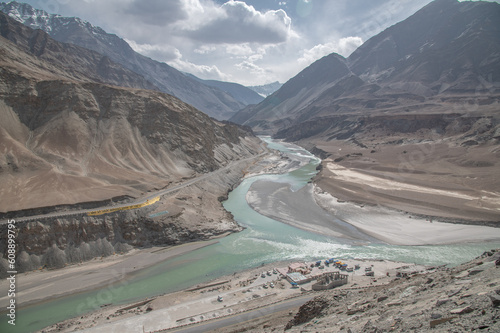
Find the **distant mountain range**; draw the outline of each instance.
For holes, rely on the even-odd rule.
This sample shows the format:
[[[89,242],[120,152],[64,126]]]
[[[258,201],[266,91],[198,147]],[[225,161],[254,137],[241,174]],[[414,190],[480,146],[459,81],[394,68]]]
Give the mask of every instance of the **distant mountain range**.
[[[488,134],[476,139],[484,141],[496,136],[498,108],[500,89],[500,4],[493,2],[460,2],[456,0],[435,0],[407,19],[385,30],[367,41],[347,58],[333,53],[317,61],[288,81],[281,88],[257,105],[248,106],[230,119],[235,122],[251,126],[256,132],[276,135],[291,140],[320,137],[327,141],[335,138],[348,139],[376,126],[402,132],[427,126],[429,130],[443,131],[446,127],[450,132],[452,123],[469,125],[455,131],[472,131],[473,123],[468,115],[482,116],[487,113],[491,123]],[[437,116],[435,120],[428,120],[426,125],[413,121],[413,127],[399,129],[397,125],[408,126],[409,117],[428,114]]]
[[[136,52],[121,38],[113,34],[108,34],[104,30],[76,17],[64,17],[48,13],[42,10],[35,9],[28,4],[15,2],[8,3],[0,3],[0,9],[14,19],[34,29],[40,29],[44,31],[57,41],[74,44],[99,53],[106,56],[111,60],[122,65],[129,70],[143,76],[157,90],[173,95],[196,108],[217,119],[227,119],[248,104],[247,100],[258,102],[255,96],[250,98],[246,97],[254,92],[240,85],[238,91],[220,89],[216,84],[206,84],[202,81],[185,75],[167,64],[153,60]]]
[[[237,100],[247,105],[253,104],[257,104],[262,101],[264,97],[260,95],[252,89],[236,83],[227,82],[215,80],[204,80],[197,77],[188,73],[184,74],[208,86],[217,88],[227,93],[232,96]]]
[[[62,43],[53,39],[42,30],[34,30],[17,22],[5,14],[0,11],[1,36],[8,40],[27,53],[37,58],[60,68],[65,68],[65,71],[57,73],[56,77],[60,76],[70,79],[77,79],[83,81],[104,83],[124,87],[154,90],[158,90],[153,84],[148,81],[142,76],[132,71],[113,61],[108,57],[91,50],[69,43]]]
[[[256,92],[260,95],[264,97],[266,97],[270,95],[279,89],[283,84],[277,81],[271,83],[263,85],[255,86],[251,86],[247,87],[249,88]]]

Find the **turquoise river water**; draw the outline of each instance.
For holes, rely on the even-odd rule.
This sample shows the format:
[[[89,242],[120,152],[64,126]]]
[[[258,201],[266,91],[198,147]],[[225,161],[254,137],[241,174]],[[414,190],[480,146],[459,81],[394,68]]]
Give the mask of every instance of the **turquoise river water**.
[[[485,251],[494,248],[500,248],[500,243],[488,243],[436,246],[395,246],[375,243],[361,246],[339,239],[334,239],[301,230],[263,216],[257,213],[248,206],[245,196],[252,183],[258,180],[264,180],[291,184],[293,190],[301,189],[315,174],[319,160],[308,152],[297,147],[288,147],[264,138],[271,148],[277,149],[289,154],[298,154],[310,158],[310,163],[297,170],[281,175],[261,175],[245,179],[239,186],[230,193],[228,200],[224,203],[224,207],[233,214],[238,223],[246,227],[244,231],[223,238],[217,243],[178,257],[159,263],[132,276],[127,280],[105,286],[101,289],[52,300],[45,303],[18,309],[15,327],[7,324],[7,317],[3,313],[0,322],[0,332],[30,332],[38,330],[54,323],[98,309],[100,305],[109,303],[124,304],[148,297],[181,290],[222,276],[270,262],[286,260],[314,260],[334,257],[341,258],[359,258],[382,259],[431,265],[455,265],[473,259]]]

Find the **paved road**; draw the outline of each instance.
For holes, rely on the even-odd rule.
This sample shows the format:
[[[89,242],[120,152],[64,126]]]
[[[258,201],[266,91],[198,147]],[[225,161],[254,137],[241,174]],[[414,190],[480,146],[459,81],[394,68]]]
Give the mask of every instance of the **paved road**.
[[[91,209],[57,212],[41,215],[14,218],[15,222],[32,221],[45,218],[53,218],[77,215],[83,215],[93,211],[114,208],[119,208],[138,204],[142,204],[149,200],[158,196],[162,196],[173,192],[203,180],[234,167],[235,164],[240,163],[261,157],[269,151],[266,148],[266,151],[258,155],[235,161],[224,167],[212,172],[198,176],[178,185],[161,190],[149,193],[145,196],[128,203],[124,204],[112,205],[97,207]],[[8,219],[0,220],[0,225],[8,223]]]
[[[195,324],[186,327],[175,329],[168,329],[160,332],[190,333],[197,333],[220,329],[225,327],[250,321],[268,315],[282,311],[298,307],[315,297],[315,295],[309,295],[299,297],[253,310],[246,312],[225,317],[220,319],[210,320],[205,323]]]

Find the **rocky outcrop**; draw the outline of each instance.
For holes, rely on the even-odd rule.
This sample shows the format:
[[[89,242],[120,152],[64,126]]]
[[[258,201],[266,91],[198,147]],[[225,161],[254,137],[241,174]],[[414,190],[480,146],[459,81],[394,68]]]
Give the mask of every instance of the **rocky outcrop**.
[[[357,290],[343,290],[326,292],[303,305],[285,328],[287,332],[315,331],[320,332],[402,332],[435,330],[439,332],[483,330],[493,332],[500,330],[500,324],[498,311],[500,290],[497,285],[498,269],[495,262],[500,256],[498,249],[487,252],[477,259],[453,268],[439,268],[424,274],[414,274],[407,277],[397,278],[385,286],[370,287]],[[268,330],[276,328],[271,325]]]
[[[22,272],[44,268],[51,269],[64,267],[69,264],[79,263],[99,257],[104,257],[117,253],[124,253],[133,248],[140,248],[154,246],[167,246],[208,239],[215,236],[229,232],[239,231],[241,229],[235,224],[228,228],[217,228],[217,226],[208,226],[204,229],[192,229],[185,226],[182,222],[183,218],[180,216],[172,218],[158,219],[148,218],[148,210],[143,209],[139,212],[121,212],[98,217],[82,216],[52,219],[42,219],[35,222],[21,222],[16,224],[18,234],[16,241],[18,249],[16,261],[16,268],[18,272]],[[0,276],[6,276],[7,266],[6,260],[1,258]],[[4,253],[6,243],[3,235],[0,245]],[[6,228],[2,224],[2,235],[6,234]]]
[[[285,330],[292,328],[293,326],[297,326],[308,322],[314,318],[322,315],[322,312],[330,306],[330,300],[325,297],[318,296],[313,300],[315,301],[310,301],[301,306],[298,312],[290,322],[286,325]]]

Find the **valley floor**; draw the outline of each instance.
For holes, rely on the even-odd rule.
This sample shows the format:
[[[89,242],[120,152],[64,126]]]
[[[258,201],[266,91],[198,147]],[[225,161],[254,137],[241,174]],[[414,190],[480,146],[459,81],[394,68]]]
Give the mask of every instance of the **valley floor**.
[[[329,211],[344,222],[344,230],[317,223],[315,232],[354,239],[360,242],[367,242],[377,239],[390,243],[414,245],[419,244],[440,244],[458,242],[496,240],[500,239],[500,229],[481,226],[456,225],[427,221],[423,218],[417,218],[409,207],[396,205],[397,200],[385,202],[369,202],[368,198],[376,198],[385,191],[400,191],[404,194],[421,192],[429,196],[429,204],[445,193],[451,193],[454,197],[475,195],[472,190],[456,189],[456,182],[444,188],[441,184],[430,187],[410,181],[380,177],[380,183],[370,171],[378,168],[363,170],[358,166],[369,163],[378,164],[369,161],[362,154],[336,162],[333,157],[323,162],[323,170],[315,180],[316,186],[309,185],[299,192],[290,192],[285,184],[274,185],[272,192],[270,185],[251,189],[246,199],[255,209],[265,213],[265,205],[255,203],[255,199],[269,196],[271,191],[274,195],[285,194],[281,201],[289,200],[290,205],[300,210],[300,204],[309,200],[316,203],[315,213]],[[123,331],[123,327],[134,325],[140,330],[144,326],[147,331],[162,329],[204,319],[226,315],[280,301],[296,295],[302,295],[301,289],[290,289],[288,282],[276,279],[274,275],[264,279],[259,277],[261,272],[276,267],[286,267],[287,263],[274,263],[266,267],[261,267],[222,278],[196,290],[170,294],[124,306],[109,306],[90,314],[54,325],[47,331],[69,331],[93,327],[95,332]],[[125,276],[146,266],[210,244],[216,240],[194,243],[168,249],[157,248],[138,251],[116,258],[107,258],[60,270],[28,273],[20,278],[19,290],[23,290],[25,295],[18,295],[27,303],[49,298],[55,285],[61,294],[85,290],[110,281],[117,281],[117,276],[108,272],[119,271]],[[404,264],[381,261],[358,262],[365,266],[373,266],[376,274],[375,280],[365,277],[363,272],[354,272],[349,285],[344,287],[349,289],[389,283],[397,268]],[[482,210],[481,220],[493,221],[499,207],[498,194],[488,187],[481,198],[487,209]],[[252,172],[286,172],[290,162],[277,156],[267,156],[268,160],[254,165]],[[473,215],[456,213],[450,206],[449,214],[435,214],[439,211],[419,211],[421,215],[444,216],[452,220],[465,219]],[[296,211],[276,210],[272,217],[282,220],[284,215],[292,218],[285,222],[299,220]],[[393,209],[355,204],[340,200],[364,201],[359,198],[366,198],[365,204],[379,204]],[[275,280],[276,289],[263,289],[263,283]],[[281,319],[284,323],[291,319],[287,310]],[[392,188],[395,181],[400,182],[402,190]],[[224,294],[224,303],[217,302],[217,296]],[[93,273],[88,276],[86,281],[80,280],[84,273]],[[471,214],[478,206],[470,206],[472,210],[465,210]],[[383,235],[379,222],[387,231]],[[443,183],[453,175],[446,174]],[[363,182],[355,181],[356,177],[361,177]],[[7,285],[1,282],[0,291]],[[304,224],[296,226],[308,229]],[[306,210],[301,213],[311,216]],[[304,286],[305,290],[309,290],[311,286]],[[406,215],[400,211],[412,212]],[[433,188],[436,192],[432,193],[429,188]]]
[[[295,192],[289,185],[262,181],[256,182],[251,186],[246,198],[250,206],[261,214],[290,225],[320,234],[347,239],[360,244],[368,242],[381,242],[394,245],[432,245],[471,242],[500,241],[500,185],[499,146],[476,147],[470,150],[463,147],[451,147],[444,143],[433,144],[427,143],[399,145],[387,144],[374,145],[373,149],[342,141],[321,142],[317,141],[314,146],[331,155],[322,161],[320,171],[312,183]]]
[[[495,145],[470,148],[459,146],[454,146],[443,141],[397,144],[372,143],[372,147],[363,147],[343,141],[315,142],[316,147],[331,155],[323,161],[321,171],[314,181],[316,185],[339,200],[374,206],[387,207],[428,219],[450,222],[496,225],[500,220],[500,147]]]

